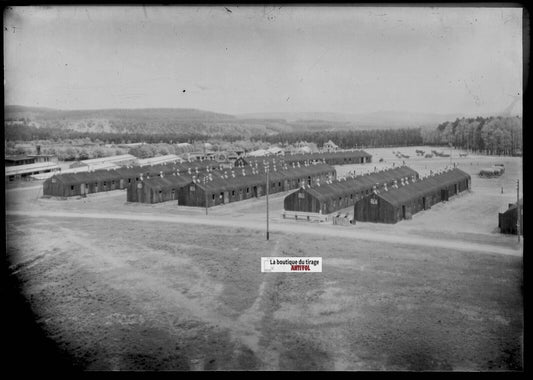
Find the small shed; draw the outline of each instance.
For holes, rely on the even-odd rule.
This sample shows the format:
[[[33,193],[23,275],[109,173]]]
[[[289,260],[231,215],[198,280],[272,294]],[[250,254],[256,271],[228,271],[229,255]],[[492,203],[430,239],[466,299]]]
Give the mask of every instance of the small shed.
[[[517,203],[510,203],[507,210],[503,213],[499,213],[498,220],[498,227],[500,228],[500,232],[506,234],[517,234],[517,218],[518,212],[520,215],[520,234],[523,235],[523,199],[519,199],[518,206],[517,208]]]

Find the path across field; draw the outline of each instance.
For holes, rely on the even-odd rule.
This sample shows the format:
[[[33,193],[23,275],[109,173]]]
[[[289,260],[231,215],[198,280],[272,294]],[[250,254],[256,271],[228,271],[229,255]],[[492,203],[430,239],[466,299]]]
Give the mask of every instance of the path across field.
[[[364,231],[359,231],[354,228],[347,228],[328,226],[320,226],[297,224],[282,224],[270,223],[270,232],[290,232],[317,235],[339,237],[370,241],[375,241],[400,244],[453,249],[463,251],[518,256],[522,256],[522,249],[514,249],[446,239],[425,238],[409,236],[403,236]],[[183,216],[179,215],[171,216],[118,213],[60,212],[50,211],[7,211],[5,215],[39,217],[110,219],[117,219],[121,220],[192,224],[201,225],[234,227],[257,230],[266,230],[265,224],[254,221],[241,221],[233,219],[216,217],[216,219],[203,216]]]

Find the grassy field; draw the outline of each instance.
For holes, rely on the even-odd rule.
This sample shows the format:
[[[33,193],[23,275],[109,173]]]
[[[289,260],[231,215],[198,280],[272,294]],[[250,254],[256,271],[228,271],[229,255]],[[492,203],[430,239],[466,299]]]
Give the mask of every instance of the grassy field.
[[[23,283],[23,295],[29,302],[41,329],[77,367],[90,370],[449,370],[460,371],[521,370],[523,322],[522,257],[414,244],[369,241],[325,234],[334,231],[355,231],[446,242],[452,240],[516,250],[516,237],[497,233],[497,212],[514,200],[513,181],[521,176],[522,162],[515,158],[467,157],[458,164],[472,175],[472,192],[415,215],[412,220],[390,225],[359,223],[355,226],[319,226],[325,232],[301,235],[296,227],[310,224],[285,220],[280,217],[284,193],[271,198],[272,225],[278,228],[266,242],[263,231],[252,227],[264,221],[264,199],[256,199],[210,209],[207,218],[203,209],[177,207],[173,202],[156,205],[127,204],[121,191],[80,200],[57,201],[41,199],[37,185],[6,191],[6,211],[67,211],[74,215],[68,218],[6,215],[6,248],[11,272]],[[323,273],[260,273],[260,256],[322,256]],[[191,221],[214,220],[227,221],[227,226],[85,218],[87,212],[145,215],[187,216]],[[499,179],[485,180],[475,176],[477,168],[503,160],[507,172]],[[445,159],[412,159],[405,163],[419,171],[443,168]],[[391,165],[392,150],[373,152],[376,161],[383,156],[386,164]],[[415,148],[396,149],[413,157]],[[354,169],[343,165],[338,171]],[[372,171],[374,163],[363,167]]]
[[[82,367],[90,370],[113,369],[238,369],[341,370],[513,370],[521,368],[522,301],[521,296],[521,258],[495,255],[480,255],[436,249],[429,249],[316,238],[299,240],[289,235],[278,235],[274,241],[264,241],[261,233],[217,228],[196,229],[188,226],[147,225],[141,222],[120,223],[80,220],[76,222],[15,218],[8,225],[8,251],[12,256],[13,269],[26,283],[25,293],[48,334]],[[261,274],[259,262],[261,256],[313,256],[320,252],[324,260],[323,274]]]

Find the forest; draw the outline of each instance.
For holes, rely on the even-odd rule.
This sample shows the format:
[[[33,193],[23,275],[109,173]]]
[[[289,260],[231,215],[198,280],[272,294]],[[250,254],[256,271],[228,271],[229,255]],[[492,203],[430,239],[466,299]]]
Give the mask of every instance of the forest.
[[[57,141],[79,139],[89,139],[92,141],[99,140],[104,142],[118,144],[143,142],[150,143],[168,142],[166,143],[180,142],[207,141],[209,136],[197,133],[166,133],[152,134],[140,132],[130,133],[100,132],[93,132],[79,131],[54,127],[37,127],[24,124],[6,124],[4,132],[6,141],[19,141],[50,140]]]
[[[24,123],[5,123],[5,140],[8,147],[15,148],[14,142],[25,142],[43,140],[65,145],[69,141],[83,141],[107,144],[143,143],[156,145],[171,144],[165,147],[159,146],[150,152],[146,146],[139,154],[143,156],[170,153],[181,153],[172,148],[172,144],[187,142],[191,144],[218,141],[233,145],[240,141],[249,141],[248,147],[267,147],[271,144],[286,146],[303,141],[316,144],[319,148],[330,139],[342,149],[428,145],[440,146],[445,145],[489,155],[511,155],[520,154],[522,149],[522,117],[478,117],[476,118],[463,118],[442,123],[435,128],[372,129],[283,131],[278,133],[254,133],[250,137],[228,133],[217,133],[215,137],[208,134],[191,132],[176,132],[156,133],[140,132],[128,133],[79,131],[54,127],[38,127]],[[77,148],[68,150],[66,146],[62,155],[72,159],[86,156],[86,151]],[[90,149],[88,156],[110,155],[112,151],[94,152]]]
[[[433,130],[422,130],[422,140],[425,145],[447,145],[479,153],[490,155],[510,155],[521,154],[522,148],[522,117],[500,117],[492,117],[462,118],[442,123]]]
[[[367,130],[323,131],[290,132],[267,136],[255,136],[254,139],[265,141],[272,143],[281,142],[292,144],[303,141],[316,143],[319,147],[329,140],[333,141],[341,148],[374,147],[403,146],[413,146],[422,144],[421,128],[406,128],[404,129],[381,129]]]

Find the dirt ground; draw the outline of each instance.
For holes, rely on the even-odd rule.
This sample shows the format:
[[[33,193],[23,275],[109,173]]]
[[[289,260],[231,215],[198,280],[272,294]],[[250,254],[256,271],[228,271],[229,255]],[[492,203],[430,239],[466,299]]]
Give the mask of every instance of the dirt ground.
[[[23,284],[23,293],[43,331],[77,367],[88,370],[447,370],[459,371],[522,370],[523,301],[522,296],[522,250],[515,237],[497,233],[497,214],[516,198],[515,179],[522,179],[521,159],[471,156],[451,159],[472,175],[472,191],[416,215],[412,220],[390,225],[359,223],[354,226],[338,226],[283,220],[281,215],[284,193],[270,198],[272,240],[265,241],[265,199],[256,199],[209,209],[207,218],[204,209],[178,207],[174,202],[155,205],[127,204],[124,191],[65,201],[42,199],[39,182],[9,187],[6,192],[6,249],[11,271]],[[323,273],[260,273],[260,256],[322,256]],[[391,154],[396,149],[412,157],[405,162],[417,171],[441,169],[449,163],[450,158],[419,159],[412,148],[369,150],[376,162],[383,156],[385,165],[402,163]],[[499,179],[482,179],[477,176],[478,169],[503,161],[507,172]],[[338,171],[373,170],[374,164],[336,167]]]

